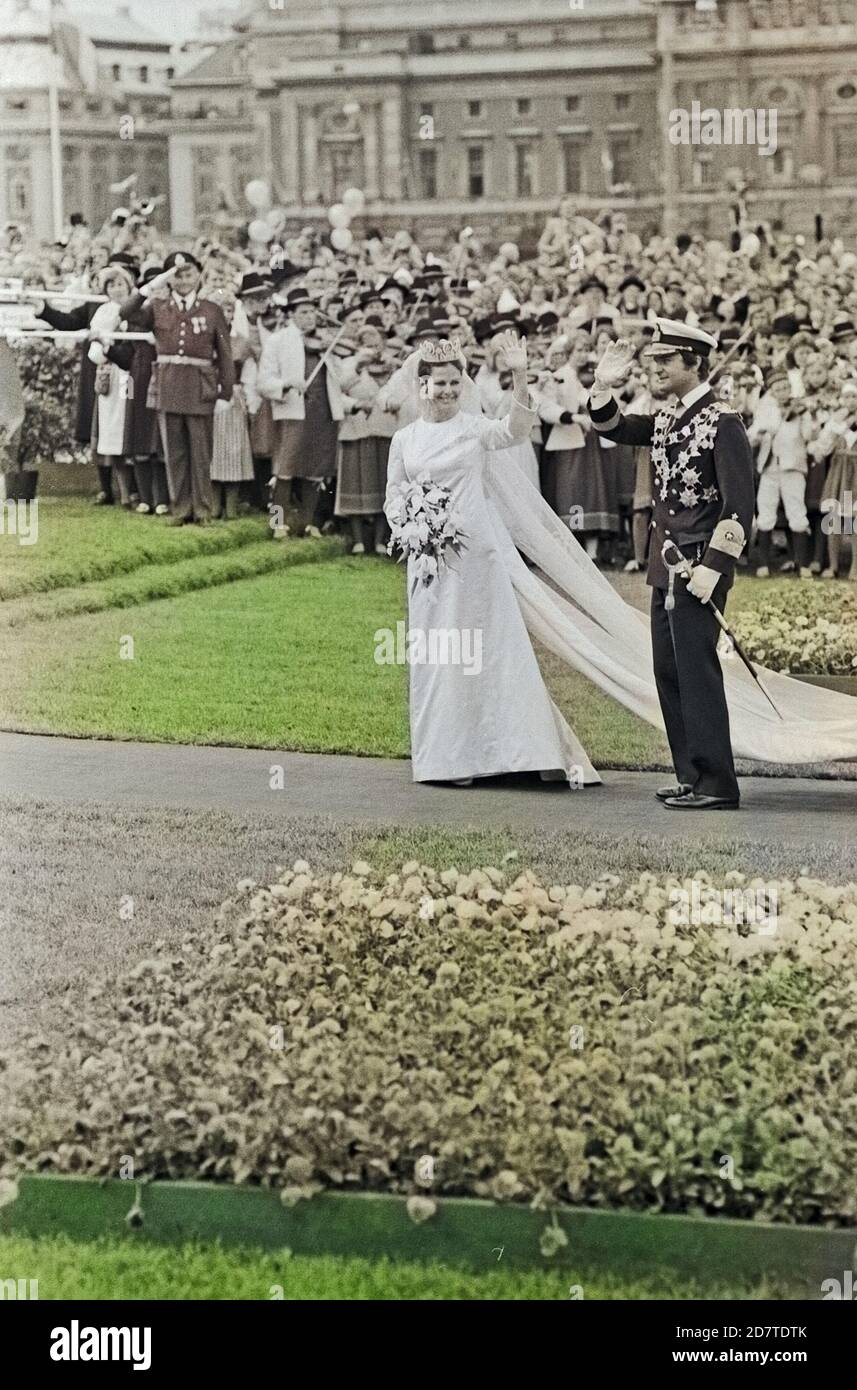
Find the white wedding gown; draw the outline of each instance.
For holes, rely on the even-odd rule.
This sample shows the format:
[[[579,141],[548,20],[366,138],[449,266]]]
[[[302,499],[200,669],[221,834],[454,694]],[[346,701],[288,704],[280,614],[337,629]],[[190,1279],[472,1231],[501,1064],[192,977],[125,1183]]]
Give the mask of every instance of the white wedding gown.
[[[514,588],[515,576],[530,577],[482,485],[492,450],[514,479],[522,477],[513,457],[503,453],[529,435],[534,413],[516,405],[505,419],[493,420],[461,412],[446,422],[415,421],[393,435],[388,468],[387,506],[403,484],[428,480],[449,489],[455,521],[466,536],[462,549],[429,585],[414,585],[413,563],[409,564],[409,633],[421,632],[430,650],[431,633],[456,633],[469,660],[458,664],[410,664],[410,717],[413,776],[415,781],[443,781],[523,771],[559,771],[576,784],[601,781],[577,739],[550,698],[543,681]],[[481,655],[481,670],[473,657]]]
[[[656,727],[664,729],[654,678],[648,617],[625,602],[561,520],[502,451],[526,435],[534,414],[516,405],[504,421],[484,418],[475,385],[465,374],[459,414],[443,425],[416,420],[393,436],[387,491],[405,480],[432,480],[450,487],[458,525],[471,533],[455,574],[445,571],[410,601],[411,627],[484,624],[484,676],[466,676],[457,667],[411,667],[411,728],[414,780],[454,779],[512,770],[562,768],[572,781],[600,781],[580,744],[546,692],[529,640],[535,638],[621,704]],[[734,755],[750,760],[795,765],[857,759],[857,698],[803,682],[755,664],[777,714],[739,659],[724,662],[724,677]],[[418,351],[399,370],[412,418],[419,408],[417,371]],[[527,568],[519,551],[538,568]]]

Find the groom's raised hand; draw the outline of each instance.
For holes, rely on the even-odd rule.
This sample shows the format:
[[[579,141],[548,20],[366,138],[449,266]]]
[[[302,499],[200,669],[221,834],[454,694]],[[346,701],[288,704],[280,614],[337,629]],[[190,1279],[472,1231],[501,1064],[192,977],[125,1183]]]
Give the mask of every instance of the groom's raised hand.
[[[610,392],[626,378],[636,357],[636,349],[628,339],[619,338],[616,342],[609,343],[595,369],[594,386],[596,391]]]

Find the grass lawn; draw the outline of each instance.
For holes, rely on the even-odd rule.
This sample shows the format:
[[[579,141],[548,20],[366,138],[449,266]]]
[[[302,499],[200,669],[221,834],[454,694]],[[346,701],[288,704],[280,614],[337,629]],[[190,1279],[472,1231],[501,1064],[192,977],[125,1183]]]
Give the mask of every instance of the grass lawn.
[[[81,499],[39,498],[37,540],[32,544],[21,544],[6,521],[0,539],[0,599],[5,600],[26,594],[67,587],[128,573],[147,565],[170,563],[194,556],[209,555],[265,540],[270,534],[266,519],[263,515],[243,517],[228,523],[214,523],[209,528],[166,526],[160,518],[138,516],[119,507],[97,507]]]
[[[344,1300],[418,1301],[429,1300],[548,1301],[578,1299],[601,1301],[788,1298],[788,1292],[767,1286],[701,1287],[670,1274],[632,1281],[600,1274],[591,1277],[566,1270],[553,1272],[497,1270],[480,1275],[437,1264],[423,1265],[338,1257],[310,1257],[189,1244],[175,1247],[137,1246],[113,1239],[81,1244],[62,1237],[35,1240],[4,1236],[0,1238],[0,1278],[38,1279],[39,1300],[156,1300],[160,1301],[283,1300],[311,1301]]]
[[[407,668],[375,665],[374,631],[405,616],[404,571],[376,558],[335,557],[338,541],[271,543],[262,516],[207,527],[164,528],[157,520],[62,498],[40,503],[38,544],[20,547],[15,536],[0,535],[0,626],[12,657],[0,675],[0,726],[9,729],[88,736],[238,745],[399,757],[408,755]],[[667,744],[658,730],[637,718],[545,650],[539,653],[549,689],[598,767],[669,768]],[[730,602],[730,614],[754,607],[797,581],[788,578],[757,581],[740,577]],[[626,600],[644,608],[649,598],[642,576],[614,575],[613,582]],[[134,638],[134,660],[119,660],[119,641]]]

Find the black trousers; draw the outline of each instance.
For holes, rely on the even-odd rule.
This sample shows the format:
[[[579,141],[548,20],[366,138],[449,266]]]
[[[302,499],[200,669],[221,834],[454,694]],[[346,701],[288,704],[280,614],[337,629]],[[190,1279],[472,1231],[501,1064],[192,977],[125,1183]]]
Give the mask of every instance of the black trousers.
[[[213,496],[210,475],[213,444],[213,415],[182,415],[170,412],[161,412],[162,436],[166,458],[166,470],[172,514],[177,517],[198,520],[211,518],[213,511]]]
[[[688,593],[684,580],[675,580],[675,608],[670,612],[665,608],[666,590],[652,588],[651,623],[654,671],[661,708],[678,781],[691,786],[696,793],[738,800],[739,790],[735,772],[722,670],[716,650],[720,629],[710,609]],[[720,580],[711,598],[722,613],[728,593],[725,580]]]

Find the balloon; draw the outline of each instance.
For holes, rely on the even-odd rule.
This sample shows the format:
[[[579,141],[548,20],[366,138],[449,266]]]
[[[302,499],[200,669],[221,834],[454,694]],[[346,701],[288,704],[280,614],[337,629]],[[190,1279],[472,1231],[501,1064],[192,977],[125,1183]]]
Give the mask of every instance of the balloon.
[[[504,313],[513,312],[519,309],[520,305],[515,296],[509,289],[504,289],[501,293],[497,301],[497,310]]]
[[[330,238],[332,246],[337,250],[344,251],[348,250],[352,245],[354,240],[353,235],[348,227],[340,226],[334,228],[331,233]]]
[[[364,210],[366,201],[364,192],[358,188],[348,188],[343,194],[342,199],[342,203],[349,212],[354,216],[360,215]]]
[[[245,196],[249,204],[257,211],[261,211],[270,206],[271,196],[270,188],[264,180],[254,179],[247,183],[245,187]]]
[[[267,211],[264,219],[268,225],[272,227],[276,230],[284,225],[287,215],[286,210],[279,206],[275,206]]]
[[[328,219],[332,227],[337,228],[347,228],[351,219],[351,214],[343,203],[336,203],[329,208],[328,213]]]
[[[266,243],[272,240],[274,234],[272,228],[263,219],[255,219],[249,224],[248,231],[251,240],[262,243]]]
[[[519,249],[517,245],[510,242],[506,242],[501,245],[499,249],[499,254],[508,261],[513,262],[517,262],[519,258]]]
[[[743,236],[740,245],[740,253],[750,258],[756,256],[761,248],[761,242],[758,236],[754,233],[748,233]]]

